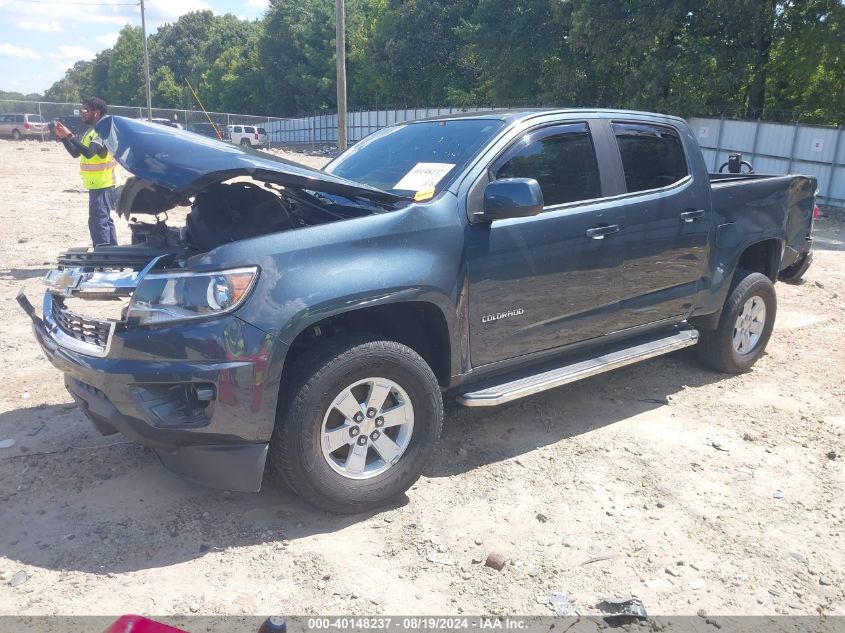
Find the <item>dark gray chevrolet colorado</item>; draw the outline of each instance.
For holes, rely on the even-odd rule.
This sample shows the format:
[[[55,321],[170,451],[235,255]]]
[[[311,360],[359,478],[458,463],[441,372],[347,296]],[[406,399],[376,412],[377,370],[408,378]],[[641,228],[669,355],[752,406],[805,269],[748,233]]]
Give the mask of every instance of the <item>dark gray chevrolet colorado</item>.
[[[607,110],[558,110],[478,114],[396,124],[365,138],[320,171],[181,131],[116,117],[105,118],[97,127],[116,160],[135,176],[125,185],[118,211],[132,217],[133,245],[68,250],[48,275],[41,313],[19,294],[47,358],[63,372],[69,393],[103,434],[118,432],[154,448],[166,466],[194,480],[234,490],[253,491],[260,487],[266,458],[294,490],[316,505],[335,511],[358,511],[384,503],[412,486],[432,453],[443,423],[443,392],[467,406],[493,406],[696,343],[704,362],[723,372],[744,372],[761,356],[772,332],[776,313],[775,280],[809,256],[816,180],[804,176],[710,175],[685,121],[664,115]],[[177,205],[192,205],[183,228],[166,226],[165,213]]]

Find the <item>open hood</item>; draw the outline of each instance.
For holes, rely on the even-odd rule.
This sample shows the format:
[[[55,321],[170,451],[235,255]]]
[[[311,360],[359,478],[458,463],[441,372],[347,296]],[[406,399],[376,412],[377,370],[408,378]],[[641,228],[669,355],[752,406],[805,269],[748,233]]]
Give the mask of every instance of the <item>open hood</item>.
[[[281,158],[189,132],[144,121],[108,115],[97,124],[96,130],[117,162],[136,178],[122,197],[119,212],[130,213],[156,213],[170,208],[211,184],[240,176],[245,176],[285,186],[353,197],[361,197],[383,202],[394,202],[404,199],[400,196],[303,166]]]

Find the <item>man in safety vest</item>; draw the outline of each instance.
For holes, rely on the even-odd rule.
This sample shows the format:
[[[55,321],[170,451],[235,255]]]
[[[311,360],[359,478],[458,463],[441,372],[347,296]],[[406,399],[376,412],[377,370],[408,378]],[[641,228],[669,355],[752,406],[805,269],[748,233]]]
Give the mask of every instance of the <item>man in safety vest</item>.
[[[109,245],[117,245],[117,240],[115,226],[110,214],[115,184],[115,163],[102,141],[93,128],[105,114],[107,109],[106,103],[102,99],[94,97],[84,102],[81,111],[81,116],[85,124],[91,126],[81,139],[77,139],[60,121],[55,124],[54,131],[69,153],[80,160],[80,169],[83,185],[89,192],[89,214],[88,223],[90,235],[94,246]]]

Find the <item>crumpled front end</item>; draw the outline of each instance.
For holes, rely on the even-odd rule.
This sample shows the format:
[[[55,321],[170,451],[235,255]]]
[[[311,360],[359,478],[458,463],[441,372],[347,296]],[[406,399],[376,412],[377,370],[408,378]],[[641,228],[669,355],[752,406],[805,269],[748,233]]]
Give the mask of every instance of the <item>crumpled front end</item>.
[[[176,255],[141,247],[103,247],[95,249],[75,249],[60,256],[59,266],[45,276],[46,289],[40,315],[22,291],[17,300],[33,321],[33,332],[50,362],[64,373],[66,388],[102,434],[118,433],[154,449],[166,466],[190,479],[216,487],[233,490],[256,491],[260,488],[267,448],[275,419],[278,381],[269,378],[273,341],[269,335],[239,319],[234,313],[222,311],[220,316],[189,318],[158,323],[132,324],[131,303],[141,283],[167,274],[188,276],[192,273],[179,271]]]

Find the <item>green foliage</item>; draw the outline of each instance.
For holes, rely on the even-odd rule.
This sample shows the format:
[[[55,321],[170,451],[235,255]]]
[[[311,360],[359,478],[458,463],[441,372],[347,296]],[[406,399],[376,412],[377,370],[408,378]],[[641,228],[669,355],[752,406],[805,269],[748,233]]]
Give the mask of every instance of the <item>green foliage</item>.
[[[106,75],[107,103],[111,103],[130,106],[135,105],[142,105],[145,101],[143,62],[143,51],[140,27],[132,27],[127,25],[120,31],[118,39],[112,50]]]
[[[151,97],[156,106],[162,108],[172,108],[183,107],[184,103],[184,94],[182,86],[178,83],[169,67],[165,66],[156,69],[151,79]]]
[[[43,100],[43,95],[32,93],[25,95],[21,93],[12,91],[4,91],[0,90],[0,101],[4,100],[25,101],[39,101]]]
[[[336,103],[335,40],[335,27],[334,4],[321,0],[271,0],[264,22],[264,31],[259,43],[259,62],[263,76],[263,95],[267,101],[267,110],[287,116],[302,112],[328,109]]]
[[[380,16],[376,16],[370,39],[364,49],[367,60],[372,68],[371,98],[364,103],[371,106],[377,103],[417,105],[441,105],[447,102],[450,94],[466,89],[474,83],[473,72],[461,55],[462,43],[457,34],[459,26],[473,11],[476,0],[391,0]]]
[[[792,111],[795,115],[804,114],[806,119],[832,124],[845,122],[845,108],[842,103],[845,87],[845,4],[836,0],[811,0],[788,6],[779,24],[770,60],[771,71],[765,105],[767,109]]]
[[[411,107],[419,105],[584,106],[621,107],[669,112],[686,116],[720,114],[782,119],[802,115],[805,122],[842,123],[845,107],[845,0],[478,0],[347,0],[347,87],[349,107]],[[202,10],[186,14],[149,37],[154,107],[190,108],[196,106],[185,81],[190,80],[208,110],[289,116],[336,109],[335,4],[326,0],[272,0],[263,19],[251,22]],[[74,102],[95,93],[113,104],[144,105],[140,29],[126,26],[114,47],[101,52],[93,61],[76,63],[45,95],[47,99]]]
[[[85,98],[94,95],[93,82],[93,73],[94,63],[90,61],[77,61],[74,66],[66,71],[65,77],[57,81],[45,92],[44,99],[49,101],[69,103],[79,103]]]

